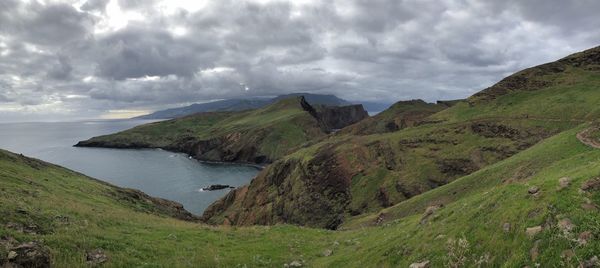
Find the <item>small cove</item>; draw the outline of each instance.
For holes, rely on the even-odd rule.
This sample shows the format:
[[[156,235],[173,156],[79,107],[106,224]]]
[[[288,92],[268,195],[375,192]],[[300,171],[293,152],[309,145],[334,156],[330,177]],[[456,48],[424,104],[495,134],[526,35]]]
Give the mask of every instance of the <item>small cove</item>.
[[[206,163],[191,159],[187,155],[156,149],[143,149],[139,150],[125,149],[87,148],[72,147],[76,142],[95,136],[109,134],[152,121],[138,120],[100,120],[98,121],[38,123],[0,123],[0,148],[33,157],[68,168],[121,187],[138,189],[154,196],[164,198],[182,203],[186,209],[195,214],[201,214],[207,206],[227,193],[228,189],[213,191],[200,191],[201,188],[214,184],[226,184],[236,187],[246,184],[259,172],[258,168],[249,165]]]

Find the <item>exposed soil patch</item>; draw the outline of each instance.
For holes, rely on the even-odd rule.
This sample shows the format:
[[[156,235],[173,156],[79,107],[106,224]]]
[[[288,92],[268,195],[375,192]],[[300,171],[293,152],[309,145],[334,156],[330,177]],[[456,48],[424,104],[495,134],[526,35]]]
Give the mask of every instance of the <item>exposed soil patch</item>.
[[[442,159],[437,162],[440,172],[449,176],[461,176],[469,174],[477,170],[478,168],[472,160],[468,159]]]
[[[507,138],[513,140],[517,140],[522,136],[519,130],[503,125],[498,124],[489,122],[479,122],[471,124],[471,130],[475,133],[484,137],[489,138],[498,138],[496,137]]]
[[[594,134],[598,134],[599,130],[600,131],[599,127],[590,127],[580,132],[576,135],[577,139],[584,144],[597,149],[600,149],[600,141],[596,138]]]

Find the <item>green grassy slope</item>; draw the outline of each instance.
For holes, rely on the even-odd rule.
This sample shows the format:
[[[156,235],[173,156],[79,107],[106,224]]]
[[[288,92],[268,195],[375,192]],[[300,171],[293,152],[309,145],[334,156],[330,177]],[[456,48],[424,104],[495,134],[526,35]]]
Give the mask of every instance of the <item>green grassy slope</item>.
[[[476,261],[488,259],[488,263],[480,267],[535,267],[536,262],[543,267],[577,267],[600,252],[600,216],[598,209],[600,202],[600,182],[585,191],[581,190],[583,184],[600,178],[600,150],[582,144],[574,136],[586,126],[582,126],[550,138],[510,158],[377,213],[347,222],[342,229],[351,229],[355,236],[355,246],[342,249],[330,259],[318,260],[323,264],[339,266],[350,263],[346,258],[356,255],[368,256],[368,265],[384,267],[406,267],[412,262],[430,260],[434,267],[450,266],[451,253],[463,256],[466,260],[464,266],[477,266]],[[444,205],[424,220],[424,212],[428,206]],[[530,237],[526,234],[526,228],[542,226],[541,232]],[[538,194],[529,194],[529,189],[534,186],[539,188]],[[464,239],[461,246],[448,241]],[[560,179],[570,182],[565,186],[560,186]]]
[[[379,133],[393,132],[402,129],[413,126],[423,119],[448,107],[443,104],[439,104],[427,103],[421,100],[411,100],[409,101],[400,101],[394,104],[389,108],[374,116],[343,129],[340,133],[358,135],[367,135]]]
[[[160,208],[145,200],[138,200],[122,194],[123,190],[89,178],[69,170],[0,150],[0,247],[0,267],[6,260],[9,250],[4,247],[8,237],[16,239],[16,244],[37,240],[50,250],[53,267],[86,267],[86,253],[101,248],[109,258],[106,267],[245,267],[266,267],[279,266],[297,260],[309,260],[318,255],[333,242],[331,233],[323,230],[313,230],[291,226],[238,228],[214,228],[192,222],[174,219],[161,212]]]
[[[532,68],[512,76],[462,102],[422,120],[421,124],[396,131],[363,136],[349,135],[346,130],[317,144],[294,153],[273,164],[261,173],[247,188],[233,193],[226,202],[218,202],[204,215],[209,221],[217,223],[227,221],[236,224],[269,224],[285,222],[324,227],[334,227],[348,217],[376,211],[402,202],[511,156],[551,136],[598,117],[600,98],[600,48],[595,48],[552,63]],[[316,220],[311,213],[315,212],[325,212]],[[330,161],[322,161],[323,155]]]
[[[432,267],[470,266],[491,267],[555,266],[574,267],[589,260],[600,251],[600,213],[600,181],[583,191],[581,186],[600,177],[600,150],[585,145],[577,140],[576,134],[588,126],[584,125],[552,137],[512,157],[378,213],[354,219],[346,223],[339,232],[282,225],[269,227],[208,227],[197,223],[169,218],[147,202],[122,198],[117,188],[88,178],[71,171],[35,160],[0,151],[0,242],[0,264],[6,261],[9,249],[3,247],[10,236],[15,244],[37,240],[49,249],[54,267],[86,267],[86,252],[101,249],[109,256],[105,267],[279,267],[301,259],[307,267],[406,267],[413,262],[430,261]],[[423,213],[427,206],[444,204],[424,220]],[[532,236],[527,236],[524,229],[540,225],[543,230]],[[559,178],[568,177],[568,186],[559,187]],[[536,196],[527,192],[533,186],[540,187]]]
[[[309,140],[327,136],[317,120],[302,107],[303,98],[297,97],[283,100],[261,109],[239,112],[203,113],[176,119],[143,125],[119,133],[97,137],[79,143],[78,146],[89,146],[127,148],[161,148],[188,153],[202,160],[238,162],[265,163],[289,153],[291,149],[301,145]]]

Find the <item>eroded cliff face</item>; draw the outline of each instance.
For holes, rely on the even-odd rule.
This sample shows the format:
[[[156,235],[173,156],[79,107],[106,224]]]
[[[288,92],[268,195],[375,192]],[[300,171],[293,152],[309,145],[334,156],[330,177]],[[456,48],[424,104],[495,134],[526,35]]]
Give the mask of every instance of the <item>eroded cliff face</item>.
[[[334,229],[342,223],[350,200],[351,173],[339,164],[332,147],[323,149],[311,160],[288,159],[275,162],[269,168],[254,179],[250,185],[231,191],[228,195],[214,203],[204,212],[203,218],[206,222],[215,224],[250,225],[256,224],[269,225],[279,223],[289,223],[322,228]]]
[[[272,162],[278,158],[273,155],[260,150],[260,143],[261,145],[273,130],[267,127],[266,129],[254,129],[244,132],[233,132],[213,139],[203,140],[193,138],[180,141],[172,147],[166,148],[173,150],[187,153],[200,160],[207,161],[252,163],[259,164],[267,164]],[[328,133],[368,118],[368,114],[361,105],[353,105],[337,107],[332,107],[320,106],[316,108],[308,103],[303,97],[298,97],[298,105],[312,117],[306,118],[297,124],[304,126],[307,133],[313,138],[318,139]],[[286,143],[286,140],[281,140],[280,143]]]
[[[194,158],[205,161],[230,162],[252,163],[259,164],[265,164],[271,162],[273,156],[260,152],[257,146],[262,143],[265,135],[260,134],[264,131],[257,131],[259,132],[248,133],[234,132],[217,138],[206,140],[199,140],[190,146],[191,151],[188,153],[194,157]]]
[[[364,109],[362,105],[348,105],[350,106],[332,107],[317,107],[317,115],[329,131],[341,129],[347,126],[351,125],[369,117],[368,113]]]
[[[298,151],[270,165],[245,187],[232,191],[229,195],[210,206],[203,215],[203,220],[213,224],[251,225],[255,224],[266,225],[286,223],[331,229],[335,229],[349,217],[377,211],[396,204],[474,172],[488,165],[509,157],[555,133],[538,127],[524,127],[519,124],[506,125],[495,122],[478,121],[435,126],[424,125],[407,132],[400,131],[379,136],[359,136],[337,135],[318,144]]]
[[[421,123],[425,118],[442,110],[452,106],[456,101],[437,102],[437,104],[427,103],[422,100],[411,100],[407,101],[399,101],[386,110],[372,117],[370,117],[344,129],[339,134],[366,135],[385,133],[398,131]]]
[[[369,116],[360,104],[341,107],[313,107],[302,97],[295,97],[291,99],[283,100],[263,109],[240,113],[228,113],[222,116],[218,113],[214,113],[210,116],[201,114],[194,116],[145,125],[134,129],[108,136],[96,137],[86,141],[79,142],[76,146],[87,147],[132,148],[160,148],[172,151],[186,153],[197,159],[204,161],[250,163],[255,164],[268,164],[293,151],[306,142],[321,139],[334,130],[355,123]],[[222,120],[228,122],[221,125],[213,123],[211,131],[206,131],[201,135],[180,125],[202,124],[212,120]],[[178,128],[179,130],[164,134],[171,128]],[[238,127],[248,121],[253,122],[243,126]]]

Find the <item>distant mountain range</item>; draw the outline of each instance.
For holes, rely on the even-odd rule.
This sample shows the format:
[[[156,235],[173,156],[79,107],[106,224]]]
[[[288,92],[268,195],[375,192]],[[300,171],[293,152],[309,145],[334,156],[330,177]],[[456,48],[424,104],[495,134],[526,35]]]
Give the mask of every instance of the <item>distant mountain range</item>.
[[[363,104],[364,108],[369,112],[378,112],[384,110],[389,107],[392,103],[360,102],[352,102],[339,98],[334,95],[315,94],[305,93],[295,93],[278,96],[273,98],[259,98],[261,97],[246,99],[229,99],[205,103],[198,103],[183,107],[169,109],[157,111],[150,114],[136,117],[133,119],[168,119],[181,117],[192,114],[204,112],[227,111],[240,111],[261,108],[281,100],[295,96],[304,96],[307,102],[313,105],[336,106],[342,106],[354,104]]]

